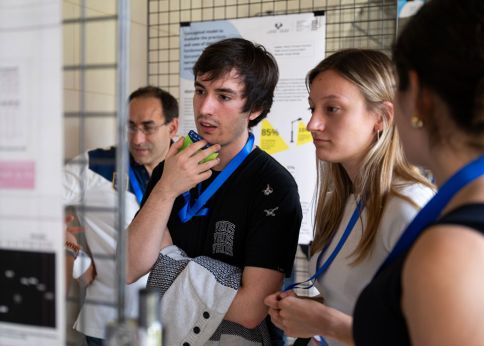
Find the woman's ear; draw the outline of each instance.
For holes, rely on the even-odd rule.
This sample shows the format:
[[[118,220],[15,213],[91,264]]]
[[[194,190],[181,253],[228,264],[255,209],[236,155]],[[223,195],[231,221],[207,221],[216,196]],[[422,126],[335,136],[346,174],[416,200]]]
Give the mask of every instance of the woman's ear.
[[[421,116],[423,121],[425,122],[424,118],[425,118],[426,115],[433,114],[435,106],[434,101],[434,96],[435,96],[434,92],[426,87],[421,87],[420,89],[418,98],[417,103],[417,111]]]
[[[419,77],[416,71],[413,70],[409,72],[409,81],[410,87],[412,91],[412,95],[416,101],[414,105],[415,109],[413,114],[417,114],[420,119],[425,123],[425,117],[431,114],[435,111],[435,99],[434,101],[435,94],[433,91],[424,85],[421,84]]]
[[[388,101],[384,101],[380,107],[378,113],[376,114],[377,116],[377,121],[375,124],[375,132],[379,132],[383,130],[385,125],[386,124],[390,124],[393,122],[394,112],[394,107],[393,103]]]
[[[424,100],[428,97],[426,89],[420,84],[420,80],[418,75],[416,71],[412,70],[408,72],[409,84],[410,96],[413,101],[414,110],[413,110],[412,114],[418,114],[420,115],[425,114],[425,108],[424,104],[427,104],[428,100]]]

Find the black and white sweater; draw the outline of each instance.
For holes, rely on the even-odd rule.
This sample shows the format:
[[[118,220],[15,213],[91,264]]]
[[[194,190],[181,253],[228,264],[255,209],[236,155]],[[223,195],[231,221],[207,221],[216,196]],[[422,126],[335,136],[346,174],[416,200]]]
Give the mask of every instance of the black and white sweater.
[[[264,320],[257,328],[248,329],[238,324],[223,319],[231,304],[240,286],[242,273],[239,268],[205,256],[190,258],[179,248],[173,245],[167,247],[162,250],[149,276],[147,286],[159,289],[162,297],[161,313],[164,332],[164,343],[169,346],[176,345],[190,346],[213,345],[228,345],[241,346],[270,345],[270,336]]]

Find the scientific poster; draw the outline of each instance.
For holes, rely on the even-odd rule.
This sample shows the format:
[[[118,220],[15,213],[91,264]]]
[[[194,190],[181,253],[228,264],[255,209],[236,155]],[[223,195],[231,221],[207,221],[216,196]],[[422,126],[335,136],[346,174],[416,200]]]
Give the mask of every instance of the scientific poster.
[[[267,118],[252,129],[258,146],[270,154],[291,172],[297,182],[303,210],[303,221],[300,234],[299,243],[306,244],[312,239],[312,226],[316,173],[316,163],[314,147],[310,133],[305,129],[310,117],[307,98],[308,94],[305,84],[305,75],[325,56],[325,13],[305,13],[288,15],[259,17],[218,21],[188,23],[180,27],[180,133],[185,134],[195,127],[193,115],[192,100],[194,91],[192,67],[204,48],[210,43],[229,37],[241,37],[263,45],[273,54],[278,63],[280,75],[275,94],[274,103]]]
[[[0,292],[0,345],[14,346],[19,345],[64,345],[64,301],[65,267],[63,245],[63,212],[61,196],[61,175],[63,152],[62,129],[62,101],[61,4],[59,0],[0,0]]]

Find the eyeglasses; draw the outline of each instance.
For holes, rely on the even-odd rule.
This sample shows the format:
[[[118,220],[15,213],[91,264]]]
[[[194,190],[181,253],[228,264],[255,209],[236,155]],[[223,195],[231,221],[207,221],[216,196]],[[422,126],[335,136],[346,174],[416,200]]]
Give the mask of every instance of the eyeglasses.
[[[141,131],[144,135],[150,136],[148,135],[153,135],[159,128],[168,124],[168,122],[159,125],[151,124],[141,124],[140,126],[136,126],[135,124],[130,123],[127,125],[128,131],[129,134],[132,135],[137,133],[137,131]]]

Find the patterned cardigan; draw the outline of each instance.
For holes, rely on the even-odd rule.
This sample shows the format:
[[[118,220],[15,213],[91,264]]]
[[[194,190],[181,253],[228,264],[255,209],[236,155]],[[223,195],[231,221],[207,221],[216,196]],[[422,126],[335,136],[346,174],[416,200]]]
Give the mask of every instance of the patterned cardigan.
[[[178,247],[171,245],[162,250],[149,275],[147,287],[158,288],[162,297],[161,312],[164,334],[164,345],[201,346],[229,345],[240,346],[270,345],[270,337],[265,320],[255,329],[248,329],[236,323],[223,319],[231,304],[240,286],[242,273],[239,268],[205,256],[190,258]]]

